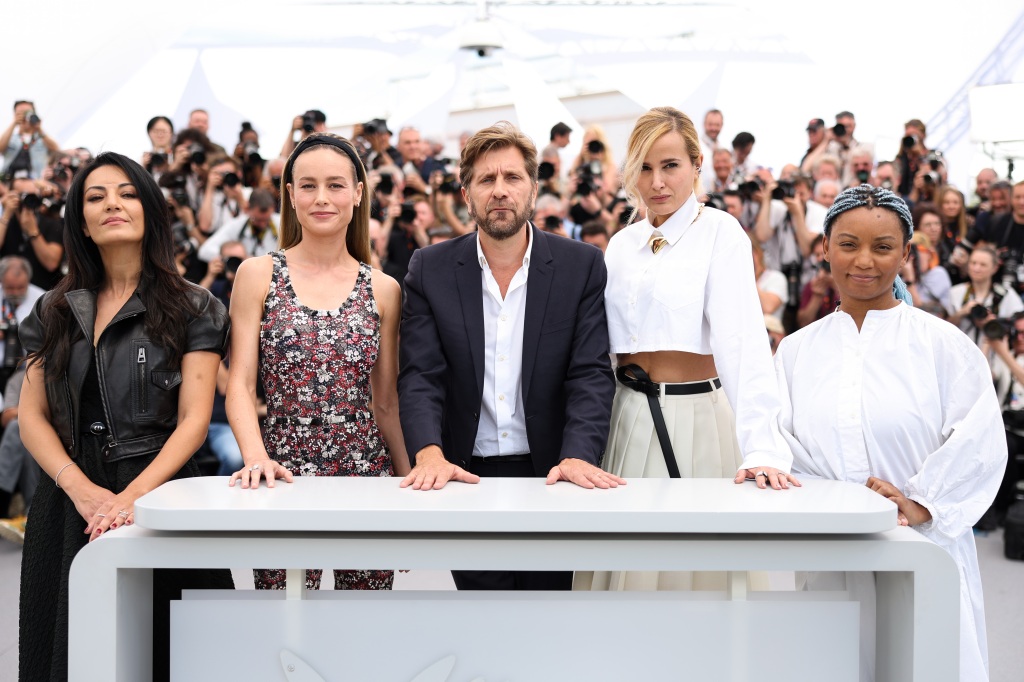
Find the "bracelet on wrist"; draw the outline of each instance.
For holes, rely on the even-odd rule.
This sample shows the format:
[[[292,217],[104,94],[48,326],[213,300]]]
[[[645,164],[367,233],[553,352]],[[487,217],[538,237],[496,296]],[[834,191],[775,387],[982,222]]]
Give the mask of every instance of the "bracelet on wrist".
[[[72,462],[68,462],[68,463],[61,467],[54,479],[55,486],[59,489],[63,489],[59,484],[59,478],[63,471],[74,464],[73,460]]]

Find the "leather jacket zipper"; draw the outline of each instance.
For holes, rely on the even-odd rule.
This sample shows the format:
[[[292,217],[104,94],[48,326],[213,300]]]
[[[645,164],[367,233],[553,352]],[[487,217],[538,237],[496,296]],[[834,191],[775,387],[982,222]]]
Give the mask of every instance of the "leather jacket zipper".
[[[77,418],[74,411],[74,407],[71,395],[68,377],[66,373],[65,373],[63,382],[65,391],[65,396],[67,403],[68,415],[73,419]],[[71,442],[71,455],[73,459],[78,456],[75,436],[76,432],[75,428],[70,428]]]
[[[103,356],[101,350],[103,343],[103,334],[102,331],[100,337],[97,342],[95,353],[99,386],[102,400],[101,400],[106,420],[107,430],[107,443],[105,457],[109,451],[117,446],[115,427],[114,421],[111,418],[105,380],[105,372],[102,360]],[[107,326],[107,328],[125,319],[139,315],[141,311],[119,316],[115,316]]]
[[[148,392],[146,382],[146,371],[147,359],[145,347],[139,347],[137,358],[137,369],[139,376],[140,398],[140,414],[145,415],[148,413]]]

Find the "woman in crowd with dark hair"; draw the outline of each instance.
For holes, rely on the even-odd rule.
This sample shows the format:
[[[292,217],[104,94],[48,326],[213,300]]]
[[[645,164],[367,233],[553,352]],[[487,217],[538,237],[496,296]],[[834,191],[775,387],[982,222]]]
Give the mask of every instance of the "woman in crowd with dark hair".
[[[980,346],[984,337],[982,330],[987,322],[995,318],[1008,319],[1013,315],[1024,310],[1024,303],[1013,287],[1007,287],[995,279],[1001,266],[999,256],[991,246],[983,245],[974,248],[968,259],[966,270],[968,281],[950,287],[945,302],[949,321],[956,325],[976,343]]]
[[[646,218],[621,230],[611,239],[606,252],[608,279],[605,294],[611,352],[617,354],[619,383],[613,404],[609,441],[603,467],[617,476],[753,479],[759,487],[785,488],[798,482],[788,475],[791,456],[775,426],[779,403],[764,320],[755,282],[750,239],[733,216],[699,203],[701,150],[695,126],[683,112],[664,106],[640,116],[629,139],[623,180],[631,205],[646,208]],[[576,587],[592,589],[725,589],[726,575],[673,572],[601,572],[593,575],[577,573]]]
[[[151,143],[151,150],[143,153],[142,164],[157,179],[167,169],[173,157],[172,143],[174,135],[173,123],[166,116],[155,116],[147,122],[147,134]]]
[[[115,153],[103,153],[76,175],[68,193],[64,235],[69,273],[38,303],[20,331],[29,362],[19,407],[22,440],[47,475],[38,485],[26,531],[21,580],[20,621],[20,663],[22,680],[67,678],[68,575],[72,559],[86,543],[133,521],[134,500],[170,479],[199,475],[191,456],[202,445],[210,419],[217,366],[226,347],[228,320],[224,307],[205,290],[188,284],[176,271],[165,202],[158,186],[139,164]],[[168,676],[169,599],[183,587],[232,586],[228,571],[159,571],[155,579],[154,673],[158,679]]]
[[[958,565],[960,577],[960,680],[987,680],[987,650],[981,585],[972,527],[991,504],[1002,477],[1006,456],[1003,426],[988,364],[975,344],[952,325],[906,304],[908,294],[897,274],[909,256],[913,223],[905,202],[889,190],[863,185],[840,193],[824,224],[825,250],[841,300],[839,310],[783,339],[775,357],[782,401],[781,429],[794,455],[793,471],[801,477],[860,482],[897,504],[899,524],[909,526],[948,551]],[[843,589],[862,599],[862,609],[874,610],[874,578],[872,574],[814,574],[807,581],[815,589]],[[861,679],[873,679],[875,633],[861,631]],[[873,629],[873,618],[861,619]]]
[[[232,299],[231,367],[226,400],[229,420],[241,449],[245,467],[231,476],[231,486],[238,480],[243,488],[257,488],[262,476],[272,488],[276,479],[291,481],[293,476],[405,476],[410,470],[398,415],[397,348],[402,295],[396,280],[370,267],[369,217],[370,201],[365,169],[347,139],[316,132],[299,143],[287,161],[282,178],[281,251],[247,260],[237,270]],[[335,589],[391,589],[392,571],[335,571]],[[284,589],[285,570],[255,570],[256,586],[261,589]],[[268,414],[262,435],[256,412],[256,386],[259,378],[265,390]],[[308,589],[319,588],[320,570],[310,570],[305,578]]]

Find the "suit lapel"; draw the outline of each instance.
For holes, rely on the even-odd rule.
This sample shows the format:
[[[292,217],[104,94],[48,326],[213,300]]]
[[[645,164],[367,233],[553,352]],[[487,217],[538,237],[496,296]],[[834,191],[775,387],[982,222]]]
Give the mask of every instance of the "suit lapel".
[[[477,393],[482,396],[484,371],[484,330],[481,268],[477,260],[476,237],[466,240],[456,266],[455,273],[459,296],[466,328],[474,370],[474,377],[476,381]]]
[[[553,274],[552,256],[546,240],[548,236],[531,224],[533,232],[533,247],[529,269],[524,327],[522,380],[524,405],[527,400],[540,343],[541,329],[551,289]]]

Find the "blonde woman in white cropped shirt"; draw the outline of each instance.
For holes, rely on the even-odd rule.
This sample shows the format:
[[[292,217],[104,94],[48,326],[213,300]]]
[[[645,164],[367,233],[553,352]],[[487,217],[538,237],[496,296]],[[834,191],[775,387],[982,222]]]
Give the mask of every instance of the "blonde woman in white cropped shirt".
[[[775,424],[780,405],[768,340],[754,280],[750,240],[734,217],[696,202],[702,151],[691,119],[671,107],[653,109],[639,119],[629,139],[623,182],[634,206],[646,206],[646,219],[629,226],[613,236],[606,253],[608,280],[605,293],[611,351],[617,355],[619,383],[613,406],[610,435],[603,468],[622,477],[735,477],[737,484],[752,478],[759,487],[785,488],[799,483],[788,474],[792,457]],[[725,580],[718,574],[703,582],[698,574],[578,573],[576,587],[582,589],[719,589]],[[661,441],[667,437],[672,454],[667,458]]]

